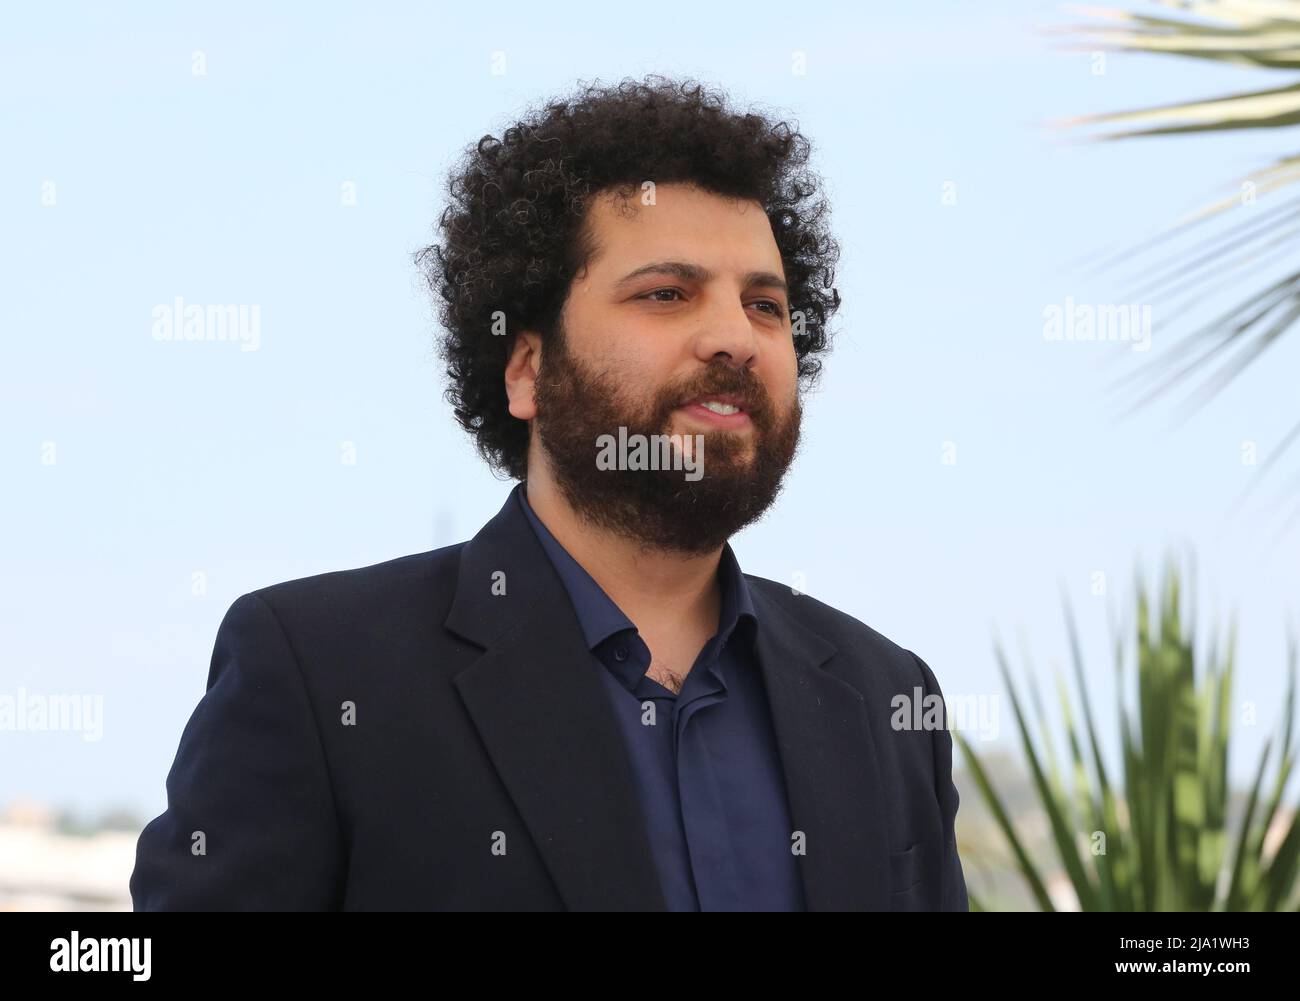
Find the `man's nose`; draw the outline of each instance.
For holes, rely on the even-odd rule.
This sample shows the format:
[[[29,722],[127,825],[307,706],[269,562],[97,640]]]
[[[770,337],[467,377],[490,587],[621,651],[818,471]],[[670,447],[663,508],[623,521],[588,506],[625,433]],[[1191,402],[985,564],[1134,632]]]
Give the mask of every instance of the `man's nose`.
[[[696,354],[702,361],[709,362],[719,359],[736,367],[746,367],[754,363],[758,345],[752,319],[742,302],[734,301],[717,305],[701,318],[704,326],[696,344]]]

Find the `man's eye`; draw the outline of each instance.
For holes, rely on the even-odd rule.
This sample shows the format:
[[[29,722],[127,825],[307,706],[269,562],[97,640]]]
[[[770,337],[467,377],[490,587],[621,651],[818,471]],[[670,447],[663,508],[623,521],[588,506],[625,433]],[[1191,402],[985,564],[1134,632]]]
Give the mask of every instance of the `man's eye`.
[[[666,287],[648,292],[637,297],[639,299],[660,302],[672,302],[674,298],[652,298],[666,294],[673,297],[682,295],[681,290],[671,287]],[[769,314],[779,318],[784,317],[785,313],[783,306],[779,302],[768,300],[760,300],[754,304],[768,307]]]
[[[644,294],[637,297],[640,299],[650,299],[650,297],[659,295],[663,293],[670,293],[674,295],[681,295],[680,290],[673,288],[661,288]],[[651,301],[664,302],[668,302],[673,300],[667,299],[655,299]]]

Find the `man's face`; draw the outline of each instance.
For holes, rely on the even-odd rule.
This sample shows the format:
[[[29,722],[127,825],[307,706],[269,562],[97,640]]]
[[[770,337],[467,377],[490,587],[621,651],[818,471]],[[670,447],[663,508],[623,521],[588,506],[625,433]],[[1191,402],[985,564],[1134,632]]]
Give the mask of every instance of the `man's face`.
[[[683,184],[658,185],[654,206],[602,196],[593,202],[588,222],[597,250],[593,263],[572,283],[559,330],[544,340],[534,390],[536,435],[568,504],[592,521],[651,547],[697,554],[711,552],[770,507],[797,449],[801,419],[796,360],[781,258],[766,215],[758,202],[740,202]],[[597,460],[603,435],[618,440],[621,427],[627,436],[678,435],[683,463],[657,469],[612,468]],[[742,408],[740,414],[716,415],[699,402],[714,401]],[[690,479],[682,466],[698,468]]]

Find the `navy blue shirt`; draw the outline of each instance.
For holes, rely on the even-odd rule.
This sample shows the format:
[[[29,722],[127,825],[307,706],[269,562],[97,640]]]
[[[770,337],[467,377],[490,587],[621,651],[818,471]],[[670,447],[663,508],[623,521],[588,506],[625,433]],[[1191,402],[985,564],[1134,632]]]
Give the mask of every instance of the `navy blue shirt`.
[[[514,491],[568,593],[606,689],[633,766],[634,779],[667,906],[670,911],[786,911],[806,908],[795,858],[784,778],[762,679],[755,662],[754,639],[757,620],[749,591],[730,545],[725,545],[720,562],[721,612],[718,632],[705,644],[678,694],[646,676],[652,658],[636,627],[531,511],[522,482]]]

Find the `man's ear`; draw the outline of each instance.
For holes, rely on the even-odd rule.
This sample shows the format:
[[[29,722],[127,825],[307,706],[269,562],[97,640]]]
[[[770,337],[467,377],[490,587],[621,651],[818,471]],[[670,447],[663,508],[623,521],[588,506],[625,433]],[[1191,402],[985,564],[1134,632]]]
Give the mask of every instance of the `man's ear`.
[[[525,421],[533,419],[536,414],[534,394],[535,380],[541,364],[541,337],[533,331],[525,330],[516,333],[509,346],[504,376],[505,386],[509,402],[509,411],[512,416]]]

